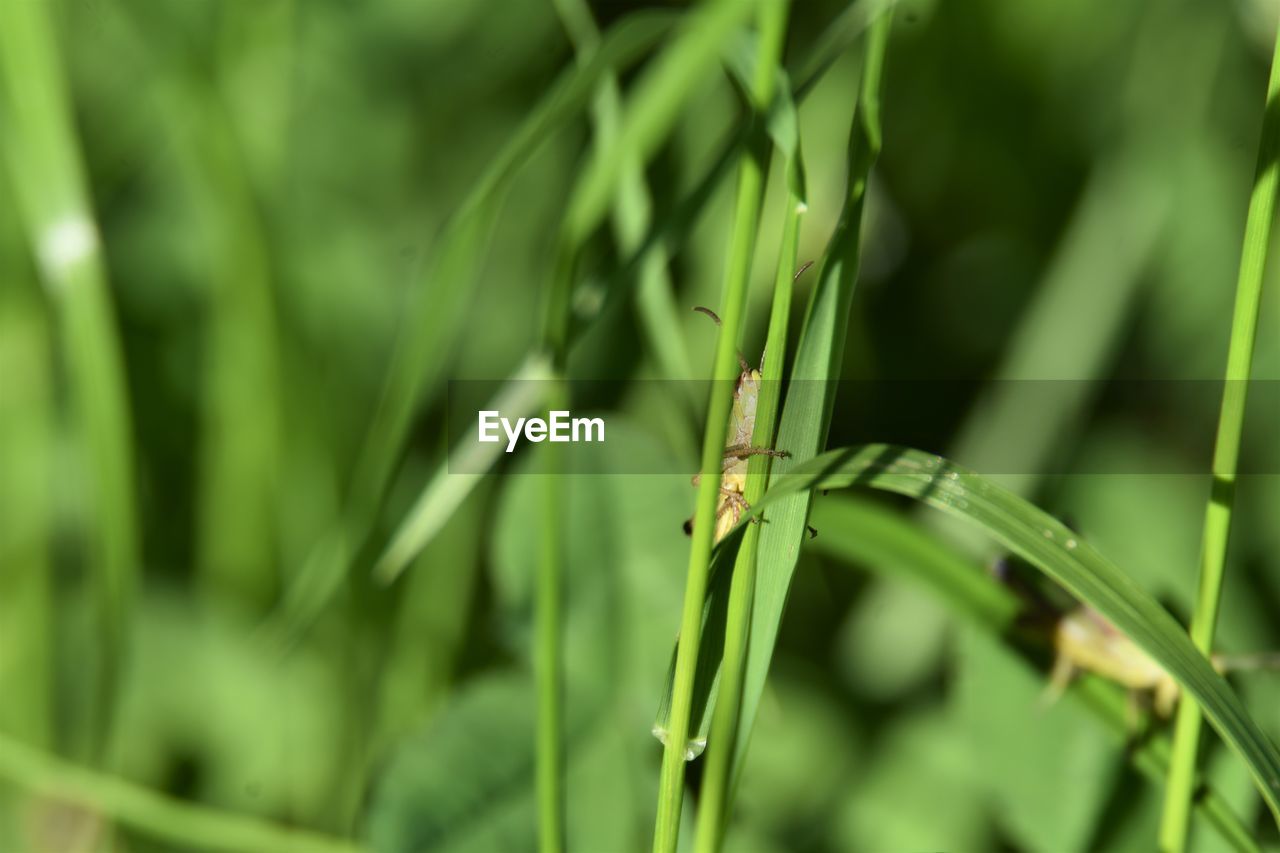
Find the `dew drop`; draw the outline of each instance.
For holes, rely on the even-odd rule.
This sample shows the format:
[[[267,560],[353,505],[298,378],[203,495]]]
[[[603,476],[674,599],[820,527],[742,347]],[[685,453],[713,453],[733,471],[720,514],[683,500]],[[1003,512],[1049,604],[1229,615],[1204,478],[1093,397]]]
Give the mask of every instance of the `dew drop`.
[[[1044,538],[1051,540],[1055,537],[1052,530],[1046,528],[1042,531]]]
[[[1065,547],[1069,550],[1074,550],[1077,546],[1077,541],[1072,538],[1068,538],[1065,543]]]

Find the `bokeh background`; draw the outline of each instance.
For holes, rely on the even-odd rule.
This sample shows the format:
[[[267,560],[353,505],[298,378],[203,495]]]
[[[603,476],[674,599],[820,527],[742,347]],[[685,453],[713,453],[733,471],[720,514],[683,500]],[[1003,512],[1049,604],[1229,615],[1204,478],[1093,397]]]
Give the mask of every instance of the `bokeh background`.
[[[398,340],[415,338],[411,305],[443,226],[575,53],[551,2],[59,0],[50,6],[105,262],[112,324],[123,364],[138,544],[129,592],[105,606],[92,531],[104,511],[90,489],[66,301],[42,280],[17,198],[22,158],[7,156],[0,180],[0,840],[3,850],[169,850],[200,846],[32,788],[44,758],[22,763],[13,743],[95,770],[93,792],[117,779],[196,803],[389,850],[513,850],[533,847],[531,600],[539,489],[518,458],[479,483],[395,584],[375,583],[371,566],[447,452],[445,380],[510,377],[533,349],[565,198],[592,142],[584,115],[532,152],[498,207],[492,232],[460,265],[465,322],[432,357],[404,445],[385,448],[388,468],[366,517],[356,473]],[[1155,421],[1088,390],[1106,378],[1212,380],[1221,374],[1276,9],[1274,2],[903,0],[897,12],[883,92],[884,151],[873,175],[863,261],[843,369],[846,378],[964,380],[971,393],[918,424],[928,448],[980,469],[998,456],[1005,482],[1069,522],[1183,619],[1189,614],[1207,475],[1141,474],[1201,458],[1213,409],[1170,390]],[[1160,794],[1130,770],[1115,735],[1069,698],[1046,710],[1036,703],[1045,678],[994,640],[962,627],[927,591],[836,557],[817,538],[801,557],[728,842],[729,850],[1130,850],[1150,847]],[[650,735],[679,618],[693,492],[685,475],[573,477],[566,602],[570,847],[579,850],[645,850],[652,830],[659,746]],[[695,458],[700,425],[677,401],[631,391],[629,383],[668,375],[632,299],[588,327],[571,359],[571,376],[609,380],[609,449],[632,470]],[[1280,648],[1280,483],[1261,475],[1243,480],[1219,638],[1233,652]],[[857,48],[836,61],[799,108],[810,193],[800,256],[820,258],[844,199],[844,152],[860,66]],[[714,330],[684,306],[718,304],[733,193],[730,169],[666,244],[679,334],[695,378],[710,372]],[[743,116],[729,77],[715,73],[693,90],[647,172],[655,222],[677,215]],[[743,348],[753,360],[763,340],[782,203],[781,175],[771,175]],[[787,63],[799,66],[846,3],[810,0],[792,6]],[[1215,747],[1208,758],[1214,785],[1275,844],[1242,765]],[[605,228],[586,253],[580,298],[589,302],[614,285],[621,254]],[[1280,677],[1263,673],[1236,681],[1262,726],[1280,736]],[[999,379],[1085,379],[1033,412],[1004,400]],[[904,506],[920,529],[983,565],[1000,556],[988,545]],[[1263,467],[1280,464],[1272,410],[1251,411],[1245,451]],[[1275,287],[1263,309],[1255,376],[1280,379]],[[1090,475],[1038,475],[1045,457],[1064,450]],[[602,0],[591,7],[604,28],[647,4]],[[844,408],[838,414],[873,435],[885,413]]]

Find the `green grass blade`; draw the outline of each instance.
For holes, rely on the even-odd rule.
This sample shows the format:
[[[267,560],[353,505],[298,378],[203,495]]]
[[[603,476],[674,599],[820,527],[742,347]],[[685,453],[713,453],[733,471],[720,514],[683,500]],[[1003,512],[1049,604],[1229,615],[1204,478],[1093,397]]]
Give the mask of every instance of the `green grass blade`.
[[[139,567],[131,431],[125,376],[97,228],[91,206],[67,87],[49,3],[0,3],[0,145],[12,175],[20,214],[41,277],[56,310],[78,436],[85,446],[84,488],[89,506],[87,535],[102,646],[97,662],[86,662],[81,676],[94,684],[95,705],[102,718],[92,723],[95,742],[103,736],[114,700],[116,672],[122,656],[123,632]]]
[[[771,476],[774,480],[820,451],[826,442],[834,391],[844,347],[844,336],[857,277],[867,178],[880,146],[879,87],[892,20],[890,8],[873,21],[868,37],[863,75],[849,145],[849,187],[844,212],[834,234],[811,297],[791,374],[792,382],[785,401],[776,446],[792,455],[775,461]],[[738,774],[760,702],[800,545],[805,535],[810,496],[797,495],[774,506],[760,534],[757,580],[742,694],[734,777]]]
[[[677,312],[673,285],[667,270],[669,258],[660,242],[642,255],[637,272],[636,305],[642,328],[663,377],[674,380],[689,380],[694,375],[684,338],[680,334],[681,320]],[[622,165],[612,214],[614,237],[621,253],[628,257],[640,249],[652,224],[653,203],[641,162],[633,158]],[[591,108],[592,124],[597,146],[605,150],[618,144],[622,117],[622,95],[616,76],[606,75],[600,84]],[[600,35],[590,9],[584,0],[556,0],[556,9],[574,44],[579,63],[588,62],[598,48]]]
[[[238,140],[217,98],[207,87],[194,83],[166,87],[162,107],[177,132],[175,150],[203,238],[204,266],[210,279],[204,365],[198,509],[197,561],[202,583],[217,597],[243,601],[257,608],[266,608],[278,590],[275,537],[282,420],[277,334],[268,242]]]
[[[624,168],[620,175],[613,216],[615,236],[627,256],[618,275],[619,282],[638,281],[637,305],[652,345],[659,353],[665,376],[688,379],[689,374],[683,339],[675,332],[681,324],[673,319],[665,260],[677,250],[740,151],[746,137],[740,131],[725,144],[711,166],[673,214],[642,229],[643,233],[635,239],[635,229],[648,218],[647,207],[640,168]],[[446,487],[437,473],[427,485],[410,513],[417,518],[402,521],[395,536],[397,554],[391,558],[391,546],[384,550],[377,573],[386,582],[397,572],[393,565],[402,565],[412,557],[410,542],[423,546],[430,538],[430,530],[448,518],[443,514],[469,486],[462,484]],[[770,111],[768,126],[770,137],[784,157],[794,152],[795,169],[788,174],[788,185],[801,202],[805,200],[803,166],[798,145],[798,125],[795,118],[795,103],[790,97],[776,101]],[[339,581],[342,569],[321,569],[347,558],[327,558],[321,546],[310,562],[316,568],[305,572],[309,585],[296,584],[288,599],[297,603],[287,609],[300,613],[313,613],[328,598],[324,590]],[[598,126],[604,129],[613,124],[610,104],[595,103]],[[609,288],[601,312],[626,292],[619,286]],[[830,62],[809,71],[807,94]],[[841,39],[833,43],[843,49],[857,31],[845,26]],[[433,519],[429,525],[422,519],[427,506],[431,506]],[[570,329],[571,345],[584,327]],[[289,622],[295,627],[310,617],[296,616]],[[409,534],[411,529],[420,527],[424,533]],[[795,102],[803,98],[797,90]]]
[[[344,530],[333,532],[318,544],[287,590],[275,631],[281,637],[294,637],[328,602],[346,574],[351,559],[373,525],[385,489],[421,395],[441,377],[457,334],[463,329],[470,281],[497,212],[500,198],[518,172],[544,142],[583,110],[600,80],[633,64],[667,34],[675,17],[664,12],[631,15],[607,32],[591,61],[564,73],[515,133],[479,179],[438,236],[420,283],[412,290],[403,329],[398,335],[379,404],[368,430],[350,482]]]
[[[733,797],[733,763],[737,754],[739,716],[754,594],[761,524],[747,527],[735,559],[728,597],[721,670],[723,683],[718,695],[708,741],[711,746],[703,779],[695,849],[710,852],[721,848]],[[787,347],[801,220],[805,211],[803,169],[799,152],[798,121],[785,77],[774,100],[779,107],[771,116],[772,137],[783,158],[787,187],[783,231],[774,284],[774,294],[762,368],[763,380],[756,405],[756,422],[751,445],[758,447],[774,447],[781,394],[782,366]],[[769,456],[754,456],[748,462],[746,500],[752,504],[763,496],[771,460]]]
[[[570,242],[580,242],[602,221],[611,203],[624,167],[637,162],[644,163],[666,136],[691,89],[715,68],[725,42],[734,30],[745,21],[756,5],[755,0],[714,0],[685,15],[679,34],[636,85],[636,92],[627,104],[619,133],[606,145],[594,150],[583,177],[569,204],[565,232]]]
[[[1004,642],[1008,650],[1037,672],[1042,672],[1046,638],[1035,639],[1013,629],[1022,605],[1015,593],[983,569],[896,512],[871,499],[853,494],[840,494],[814,503],[812,520],[823,532],[810,546],[841,561],[864,566],[891,580],[905,579],[923,586],[966,622]],[[1123,691],[1099,678],[1081,678],[1074,681],[1069,694],[1079,700],[1124,745],[1127,759],[1154,785],[1162,785],[1169,762],[1169,738],[1163,734],[1133,740]],[[1236,851],[1257,851],[1259,847],[1244,824],[1215,790],[1205,787],[1197,800],[1196,807],[1225,843]]]
[[[564,741],[563,696],[565,691],[562,641],[563,583],[565,555],[566,495],[563,447],[549,443],[543,456],[547,467],[542,498],[543,522],[540,532],[535,604],[535,666],[537,701],[536,738],[536,765],[539,850],[543,853],[557,853],[565,847],[565,777],[566,745]],[[552,380],[549,395],[548,409],[566,408],[567,402],[563,382]]]
[[[390,584],[416,558],[472,491],[483,474],[474,472],[488,469],[502,454],[502,444],[479,444],[464,437],[428,481],[419,497],[399,526],[374,566],[373,575],[379,583]],[[529,357],[485,408],[503,412],[506,417],[528,417],[542,407],[545,391],[542,382],[552,377],[545,358]]]
[[[1186,633],[1168,612],[1101,554],[1055,518],[990,481],[934,455],[889,445],[869,445],[827,452],[775,478],[766,497],[743,516],[749,518],[796,492],[858,485],[903,494],[976,525],[1019,556],[1040,569],[1082,601],[1096,609],[1156,661],[1198,702],[1219,734],[1244,761],[1274,815],[1280,820],[1280,754],[1251,718],[1236,694],[1190,641]]]
[[[0,288],[0,471],[5,472],[0,478],[0,649],[4,650],[0,673],[0,730],[19,736],[27,743],[45,746],[52,738],[51,595],[53,538],[54,426],[51,351],[43,312],[21,279]]]
[[[581,112],[601,79],[628,66],[653,47],[670,30],[672,15],[634,15],[609,31],[590,62],[566,72],[515,133],[459,207],[437,241],[432,260],[408,310],[405,328],[400,336],[381,403],[369,433],[353,487],[355,507],[370,513],[369,504],[376,503],[397,455],[414,408],[423,389],[441,372],[452,342],[462,327],[469,279],[492,220],[497,200],[521,167],[549,137]]]
[[[1280,181],[1280,82],[1280,34],[1277,30],[1253,188],[1250,199],[1239,270],[1225,382],[1212,465],[1213,483],[1204,521],[1201,547],[1199,585],[1190,631],[1192,643],[1205,655],[1212,651],[1232,521],[1238,463],[1266,262]],[[1160,836],[1162,848],[1179,852],[1186,847],[1196,759],[1201,725],[1201,711],[1195,701],[1184,701],[1179,708],[1175,724],[1174,755],[1171,765]]]
[[[677,845],[683,799],[686,750],[699,656],[698,650],[713,543],[715,513],[719,495],[721,461],[737,372],[737,349],[761,204],[766,157],[758,142],[752,140],[749,156],[740,161],[734,213],[725,278],[725,292],[720,314],[721,321],[699,469],[704,474],[698,489],[684,599],[680,638],[677,650],[667,741],[664,747],[654,837],[654,853],[674,853]],[[771,104],[785,28],[785,8],[776,0],[766,0],[759,17],[761,27],[756,72],[749,95],[753,112],[763,114]],[[739,9],[755,4],[740,3]]]
[[[189,849],[223,851],[230,853],[260,853],[267,850],[289,853],[358,853],[362,848],[350,842],[276,825],[250,817],[215,810],[174,799],[115,777],[88,770],[0,735],[0,777],[22,788],[81,805],[92,812],[101,812],[148,835]]]

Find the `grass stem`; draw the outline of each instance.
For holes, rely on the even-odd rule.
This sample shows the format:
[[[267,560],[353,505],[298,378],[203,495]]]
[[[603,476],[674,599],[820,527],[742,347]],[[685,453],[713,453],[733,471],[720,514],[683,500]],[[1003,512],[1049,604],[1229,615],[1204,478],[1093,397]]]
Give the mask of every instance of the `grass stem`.
[[[1231,526],[1239,455],[1267,253],[1280,178],[1277,161],[1280,144],[1280,35],[1277,36],[1265,104],[1254,182],[1247,214],[1238,278],[1225,381],[1213,459],[1213,480],[1202,533],[1198,593],[1190,630],[1192,643],[1207,656],[1212,652]],[[1185,696],[1178,709],[1159,842],[1163,851],[1182,851],[1186,848],[1202,719],[1201,709],[1191,697]]]
[[[688,737],[701,622],[713,541],[715,511],[719,494],[721,460],[737,370],[737,349],[759,217],[765,167],[762,145],[763,127],[755,127],[757,138],[740,164],[734,217],[729,248],[723,307],[702,449],[700,471],[704,474],[698,490],[677,657],[669,729],[662,762],[654,842],[655,853],[675,853],[683,798],[686,741]],[[761,29],[750,98],[759,123],[772,98],[785,27],[786,5],[776,0],[767,0],[759,10]]]
[[[736,560],[730,588],[720,686],[708,741],[707,764],[703,779],[695,849],[700,853],[712,853],[722,846],[734,789],[734,763],[738,752],[739,720],[752,613],[760,531],[758,523],[747,528]],[[761,387],[757,401],[752,446],[773,448],[781,395],[782,367],[786,352],[799,239],[800,223],[805,207],[793,187],[786,195],[787,208],[774,286],[774,296],[766,342]],[[763,496],[771,458],[763,455],[750,458],[745,499],[751,504]],[[794,156],[787,169],[799,168]]]

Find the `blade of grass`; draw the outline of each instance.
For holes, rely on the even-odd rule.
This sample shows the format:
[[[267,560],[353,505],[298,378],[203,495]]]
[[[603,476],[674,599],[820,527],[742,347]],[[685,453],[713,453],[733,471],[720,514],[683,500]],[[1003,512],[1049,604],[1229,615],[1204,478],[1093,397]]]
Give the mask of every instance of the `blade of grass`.
[[[594,150],[583,177],[569,204],[565,232],[571,242],[579,242],[602,221],[613,197],[622,169],[629,164],[646,161],[665,137],[688,93],[714,66],[728,37],[751,13],[759,0],[713,0],[685,16],[678,36],[636,85],[636,92],[627,105],[619,133],[605,145]]]
[[[37,300],[28,295],[25,281],[10,279],[0,291],[0,472],[0,586],[0,649],[4,649],[0,672],[0,730],[16,735],[29,743],[45,746],[52,737],[51,599],[50,592],[54,519],[52,494],[54,463],[53,401],[51,352],[43,313]]]
[[[198,510],[197,560],[202,584],[217,597],[234,599],[265,609],[277,591],[275,527],[277,472],[281,450],[277,339],[268,248],[243,156],[228,118],[209,88],[191,81],[164,87],[163,108],[177,132],[176,150],[193,209],[203,232],[209,283],[207,348],[204,367]]]
[[[567,498],[563,472],[563,451],[558,444],[549,444],[544,454],[546,469],[542,506],[544,514],[540,542],[535,604],[535,670],[537,694],[536,771],[538,808],[539,851],[553,853],[564,849],[565,837],[565,747],[563,741],[563,701],[564,685],[562,644],[562,582],[564,555],[564,510]],[[565,408],[567,404],[563,383],[554,379],[549,382],[549,409]]]
[[[440,236],[432,264],[421,286],[414,288],[406,328],[399,337],[382,402],[371,426],[353,486],[354,507],[362,513],[373,512],[404,438],[413,409],[432,376],[440,374],[454,337],[465,324],[459,322],[466,306],[464,282],[474,270],[479,247],[488,232],[496,200],[540,144],[580,112],[602,78],[630,65],[667,35],[673,19],[670,15],[634,15],[610,30],[590,62],[567,71],[516,132],[470,192]]]
[[[737,749],[739,716],[754,594],[761,524],[746,528],[731,576],[719,691],[707,743],[710,747],[702,783],[695,850],[711,852],[721,848],[734,791],[731,769]],[[774,284],[774,294],[765,347],[765,354],[751,445],[773,448],[781,396],[782,376],[795,280],[801,218],[806,210],[803,171],[798,136],[798,118],[784,77],[775,100],[783,105],[773,112],[778,129],[771,134],[783,156],[786,182],[784,224]],[[772,457],[762,455],[749,458],[745,499],[752,504],[763,496]]]
[[[637,13],[626,18],[608,31],[591,61],[564,73],[507,142],[441,230],[419,284],[412,289],[404,326],[397,337],[378,407],[372,419],[348,489],[343,530],[329,533],[317,546],[288,587],[273,633],[286,641],[310,624],[336,591],[375,520],[389,478],[400,453],[414,411],[425,391],[442,375],[456,335],[465,327],[468,287],[503,194],[520,169],[547,139],[582,111],[601,78],[630,66],[669,33],[675,16],[665,13]]]
[[[89,559],[96,600],[100,654],[80,675],[93,683],[95,718],[90,721],[89,752],[97,752],[109,724],[130,601],[139,569],[131,433],[125,377],[96,224],[91,206],[50,6],[45,3],[0,3],[0,134],[19,203],[20,214],[40,275],[58,315],[62,356],[68,374],[78,438],[85,445]]]
[[[1278,28],[1265,104],[1255,177],[1247,215],[1238,278],[1225,381],[1212,465],[1213,481],[1203,526],[1198,593],[1190,629],[1191,640],[1205,656],[1212,651],[1230,534],[1239,455],[1265,268],[1280,177],[1280,37]],[[1186,847],[1202,712],[1196,701],[1189,699],[1180,703],[1176,719],[1173,751],[1159,841],[1163,850],[1183,851]]]
[[[0,777],[24,789],[75,803],[110,816],[148,835],[192,849],[257,853],[267,850],[289,853],[358,853],[362,848],[348,841],[279,826],[247,816],[224,812],[176,800],[112,776],[91,771],[32,748],[0,734]]]
[[[868,35],[863,74],[854,113],[848,155],[848,195],[839,224],[833,236],[806,313],[778,433],[777,447],[792,455],[773,464],[771,483],[820,451],[825,444],[844,345],[844,337],[858,272],[861,229],[869,171],[880,149],[879,91],[892,19],[891,5],[872,22]],[[805,535],[810,496],[798,495],[775,506],[760,536],[756,592],[754,600],[732,779],[738,777],[765,683],[801,541]]]
[[[815,503],[811,519],[823,532],[809,547],[847,563],[853,563],[876,572],[891,582],[906,579],[928,588],[948,608],[971,625],[1001,640],[1009,651],[1037,673],[1044,673],[1047,638],[1036,638],[1016,630],[1015,621],[1022,606],[1014,592],[996,580],[978,564],[967,559],[898,513],[868,498],[844,493]],[[1068,695],[1080,701],[1124,746],[1127,759],[1153,784],[1162,785],[1169,762],[1169,738],[1161,733],[1134,740],[1127,718],[1126,698],[1120,689],[1100,678],[1081,678],[1073,681]],[[1198,786],[1197,808],[1226,844],[1236,851],[1256,851],[1260,849],[1244,824],[1214,789]]]
[[[667,312],[666,297],[652,295],[666,290],[652,270],[665,270],[665,260],[660,264],[651,257],[668,258],[677,250],[718,185],[736,159],[746,141],[745,124],[730,136],[700,181],[670,215],[651,224],[612,278],[599,312],[570,329],[570,342],[576,342],[590,320],[621,303],[621,297],[628,292],[624,284],[638,279],[640,292],[636,296],[640,310],[653,312],[647,324],[655,347],[660,346],[653,327]],[[314,613],[327,599],[327,591],[339,582],[347,557],[333,554],[344,549],[345,537],[331,536],[317,547],[305,572],[310,582],[291,587],[288,610],[297,613]],[[424,547],[439,523],[443,522],[463,491],[437,475],[428,482],[410,514],[398,527],[393,539],[406,546],[411,540]],[[842,52],[860,31],[851,27],[848,11],[839,20],[846,22],[836,31],[840,38],[824,40],[826,53]],[[634,186],[625,168],[621,174],[614,216],[620,246],[623,242],[620,217]],[[802,100],[832,62],[823,61],[810,69],[803,85],[796,90],[796,101]],[[382,564],[379,573],[385,581],[394,573],[391,562],[403,564],[414,555],[403,547],[395,560]],[[665,353],[677,323],[663,324],[661,347]],[[851,17],[858,26],[865,26],[865,14]],[[782,149],[786,147],[772,130],[775,124],[771,116],[771,134]],[[408,531],[419,526],[425,533],[409,537]],[[430,507],[433,519],[416,517]],[[306,621],[299,617],[291,621],[294,628]],[[675,369],[678,356],[664,369]],[[670,685],[663,701],[669,706]],[[386,549],[380,559],[387,559],[391,548]],[[635,175],[642,178],[642,170],[637,167]],[[665,715],[660,715],[660,722],[665,728]]]
[[[785,4],[769,0],[760,6],[758,51],[749,102],[757,128],[747,156],[740,161],[733,225],[728,252],[723,306],[699,470],[703,474],[697,495],[668,730],[662,763],[654,838],[655,853],[674,853],[677,845],[684,788],[685,751],[688,737],[706,589],[713,542],[715,513],[719,495],[721,462],[737,371],[737,348],[760,210],[767,150],[759,137],[763,135],[762,119],[773,99],[777,67],[782,51],[786,19]]]
[[[997,485],[938,456],[896,446],[875,444],[826,452],[781,475],[775,474],[767,496],[743,514],[743,524],[773,504],[801,491],[858,485],[902,494],[978,526],[1009,549],[1048,575],[1081,601],[1093,607],[1156,661],[1188,694],[1194,696],[1217,731],[1246,764],[1260,792],[1280,825],[1280,754],[1250,716],[1238,697],[1169,613],[1106,558],[1051,515]]]
[[[478,444],[465,437],[436,470],[375,564],[372,575],[382,584],[391,584],[421,552],[472,491],[484,474],[471,472],[486,470],[503,454],[501,444]],[[545,356],[530,356],[484,408],[500,412],[510,418],[530,416],[544,405],[544,381],[553,377]]]
[[[641,323],[652,353],[666,379],[687,380],[693,377],[690,359],[684,339],[679,332],[681,325],[667,268],[669,257],[660,242],[642,256],[637,274],[636,305]],[[634,254],[641,246],[652,224],[652,200],[641,163],[633,158],[622,164],[612,215],[614,236],[619,250],[625,257]],[[616,145],[620,133],[622,95],[615,75],[606,74],[600,83],[591,108],[592,121],[597,146],[607,149]],[[588,62],[598,48],[600,35],[591,11],[584,0],[555,0],[555,7],[574,45],[579,63]]]

